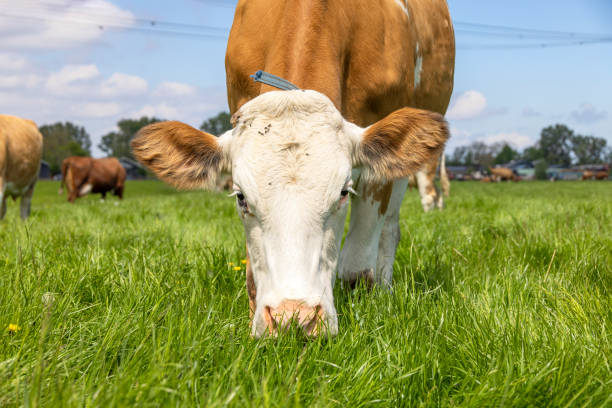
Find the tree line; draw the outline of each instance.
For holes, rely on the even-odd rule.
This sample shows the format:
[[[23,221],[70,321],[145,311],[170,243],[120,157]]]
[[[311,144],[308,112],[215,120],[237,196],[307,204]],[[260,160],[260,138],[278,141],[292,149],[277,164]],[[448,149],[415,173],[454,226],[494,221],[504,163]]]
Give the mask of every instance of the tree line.
[[[551,165],[558,165],[564,167],[575,165],[603,163],[612,163],[612,148],[608,147],[606,139],[593,136],[588,136],[577,134],[565,124],[556,124],[542,129],[539,140],[532,146],[528,147],[521,152],[514,149],[507,143],[503,142],[488,145],[482,142],[474,142],[470,145],[457,147],[451,156],[447,156],[447,165],[463,165],[475,169],[492,167],[498,164],[504,164],[514,160],[521,159],[539,163],[541,168]]]
[[[62,159],[71,156],[90,156],[92,146],[91,137],[84,127],[76,125],[70,122],[58,122],[53,124],[43,125],[39,129],[43,137],[43,159],[49,164],[51,173],[56,174],[60,173]],[[138,119],[122,119],[117,122],[117,129],[102,136],[101,140],[97,147],[109,157],[125,157],[133,159],[130,147],[131,140],[142,127],[162,120],[158,118],[144,116]],[[231,128],[229,112],[222,112],[217,115],[205,120],[199,129],[218,136]]]

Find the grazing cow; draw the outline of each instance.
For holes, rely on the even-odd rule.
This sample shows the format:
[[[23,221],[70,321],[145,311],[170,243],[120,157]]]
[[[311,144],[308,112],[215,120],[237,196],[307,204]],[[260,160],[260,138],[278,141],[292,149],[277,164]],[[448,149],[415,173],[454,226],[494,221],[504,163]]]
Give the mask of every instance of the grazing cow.
[[[595,171],[585,170],[582,176],[582,180],[606,180],[609,176],[609,170],[603,170]]]
[[[68,201],[72,203],[78,198],[90,193],[101,193],[104,200],[107,192],[112,191],[112,193],[122,199],[126,175],[126,171],[117,159],[112,157],[97,159],[89,157],[72,156],[63,160],[61,168],[62,172],[62,180],[59,193],[62,194],[64,183],[68,191]]]
[[[390,287],[395,253],[400,238],[399,209],[408,184],[407,176],[416,173],[419,187],[426,192],[426,204],[436,201],[432,178],[449,132],[441,114],[446,111],[453,85],[454,37],[446,1],[357,0],[328,2],[320,0],[240,0],[237,7],[226,54],[228,99],[235,129],[217,138],[177,122],[156,123],[143,128],[132,144],[135,156],[165,181],[181,188],[196,188],[212,182],[216,174],[223,170],[232,172],[237,209],[245,228],[247,243],[247,285],[252,317],[252,335],[276,334],[294,318],[307,334],[337,333],[337,319],[332,290],[336,269],[344,283],[352,285],[360,279]],[[249,75],[260,69],[285,78],[303,90],[280,91],[252,81]],[[352,199],[350,227],[340,258],[339,254],[349,192],[358,192]]]
[[[513,181],[517,182],[520,181],[520,177],[516,174],[515,174],[513,170],[508,168],[488,168],[492,175],[492,179],[499,181]]]
[[[43,139],[36,124],[32,121],[8,115],[0,115],[0,220],[4,217],[6,210],[6,197],[11,197],[15,200],[20,196],[20,214],[22,219],[26,219],[30,215],[31,200],[39,172],[42,155]]]

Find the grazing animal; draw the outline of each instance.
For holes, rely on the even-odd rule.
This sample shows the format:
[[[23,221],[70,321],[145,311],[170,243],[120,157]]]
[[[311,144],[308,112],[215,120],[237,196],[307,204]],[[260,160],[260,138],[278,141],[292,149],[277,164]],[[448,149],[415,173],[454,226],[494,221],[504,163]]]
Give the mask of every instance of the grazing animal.
[[[26,219],[30,215],[31,200],[39,172],[42,155],[43,138],[39,131],[37,126],[33,121],[9,115],[0,115],[0,219],[4,218],[6,211],[6,197],[11,197],[15,200],[20,196],[20,214],[22,219]]]
[[[105,158],[97,159],[89,157],[72,156],[63,160],[61,168],[62,174],[62,180],[60,187],[59,194],[63,194],[63,186],[65,185],[68,192],[68,201],[72,203],[78,198],[90,193],[101,193],[103,199],[105,199],[107,192],[111,191],[122,200],[126,175],[126,171],[116,158]]]
[[[582,180],[604,180],[608,179],[609,175],[609,170],[605,170],[593,171],[588,170],[584,171],[582,176]]]
[[[415,173],[426,208],[437,200],[432,178],[449,132],[441,115],[446,111],[453,85],[454,34],[447,6],[445,1],[348,0],[331,2],[320,0],[240,0],[237,7],[226,53],[227,90],[234,129],[217,138],[174,121],[146,126],[132,142],[134,155],[164,180],[177,187],[196,188],[210,183],[221,170],[232,172],[237,209],[245,228],[247,244],[247,282],[253,335],[276,334],[294,319],[308,335],[337,332],[337,319],[332,290],[336,270],[344,283],[351,286],[361,279],[387,287],[391,285],[395,252],[400,239],[399,209],[408,184],[407,176]],[[282,77],[304,90],[279,91],[251,80],[250,75],[260,69]],[[340,246],[350,192],[358,193],[352,197],[350,228],[340,255]]]
[[[517,182],[520,181],[520,177],[516,174],[515,174],[513,170],[508,168],[489,168],[489,170],[492,175],[492,179],[499,181],[513,181]]]

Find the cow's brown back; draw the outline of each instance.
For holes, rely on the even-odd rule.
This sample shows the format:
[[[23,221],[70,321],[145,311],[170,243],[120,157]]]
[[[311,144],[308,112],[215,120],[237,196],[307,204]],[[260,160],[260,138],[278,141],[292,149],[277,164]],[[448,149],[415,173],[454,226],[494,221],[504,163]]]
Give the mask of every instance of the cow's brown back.
[[[285,78],[303,89],[314,89],[327,95],[347,119],[361,126],[367,126],[399,108],[409,106],[435,111],[443,114],[446,110],[452,93],[455,49],[453,29],[445,0],[410,0],[406,1],[408,16],[394,0],[341,0],[330,2],[319,0],[302,1],[280,0],[241,0],[238,4],[228,44],[226,59],[227,84],[230,109],[232,114],[244,103],[260,94],[275,89],[268,86],[254,83],[248,76],[261,69]]]
[[[118,196],[122,198],[126,175],[125,169],[116,158],[105,158],[97,159],[89,157],[81,157],[75,156],[64,159],[62,166],[63,177],[69,193],[68,200],[73,201],[80,195],[84,188],[93,193],[101,193],[104,197],[107,192],[112,191]]]
[[[34,184],[38,177],[42,155],[42,149],[43,139],[35,123],[32,121],[9,115],[0,115],[0,186],[3,184],[12,186],[11,190],[7,190],[8,195],[17,196],[12,192],[22,190]]]

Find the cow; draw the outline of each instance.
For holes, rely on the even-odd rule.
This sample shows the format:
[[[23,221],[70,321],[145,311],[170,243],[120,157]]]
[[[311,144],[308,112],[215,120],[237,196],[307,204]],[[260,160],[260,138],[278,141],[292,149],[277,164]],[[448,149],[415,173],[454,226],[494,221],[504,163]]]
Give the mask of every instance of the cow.
[[[582,180],[606,180],[609,176],[609,172],[608,168],[603,170],[595,171],[585,170],[582,175]]]
[[[59,194],[63,194],[63,186],[65,185],[68,192],[68,201],[72,203],[78,198],[90,193],[101,193],[103,201],[108,191],[112,191],[119,199],[123,199],[123,194],[126,175],[126,171],[117,159],[113,157],[99,159],[88,157],[72,156],[63,160],[61,165],[62,179],[60,186]]]
[[[6,211],[6,197],[12,197],[14,201],[20,196],[20,217],[25,220],[30,214],[32,196],[38,177],[42,155],[43,138],[39,131],[37,126],[33,121],[9,115],[0,115],[0,219],[4,218]]]
[[[395,254],[400,237],[398,212],[408,184],[407,175],[415,174],[420,188],[426,190],[428,203],[436,200],[432,177],[449,134],[442,115],[447,109],[453,85],[454,35],[446,1],[343,0],[334,1],[239,0],[226,51],[226,79],[233,129],[217,138],[178,122],[162,122],[144,127],[132,142],[133,155],[163,180],[179,188],[199,188],[212,183],[219,172],[232,172],[237,211],[244,225],[247,244],[247,284],[253,336],[276,335],[294,320],[307,335],[336,334],[338,329],[332,288],[338,273],[343,285],[353,286],[359,280],[390,288]],[[260,69],[288,80],[301,89],[280,91],[270,86],[253,82],[249,76]],[[349,231],[340,254],[341,241],[349,196],[352,202]]]
[[[499,168],[488,168],[492,176],[490,177],[494,180],[499,181],[513,181],[517,182],[520,181],[520,177],[511,169],[498,167]]]

